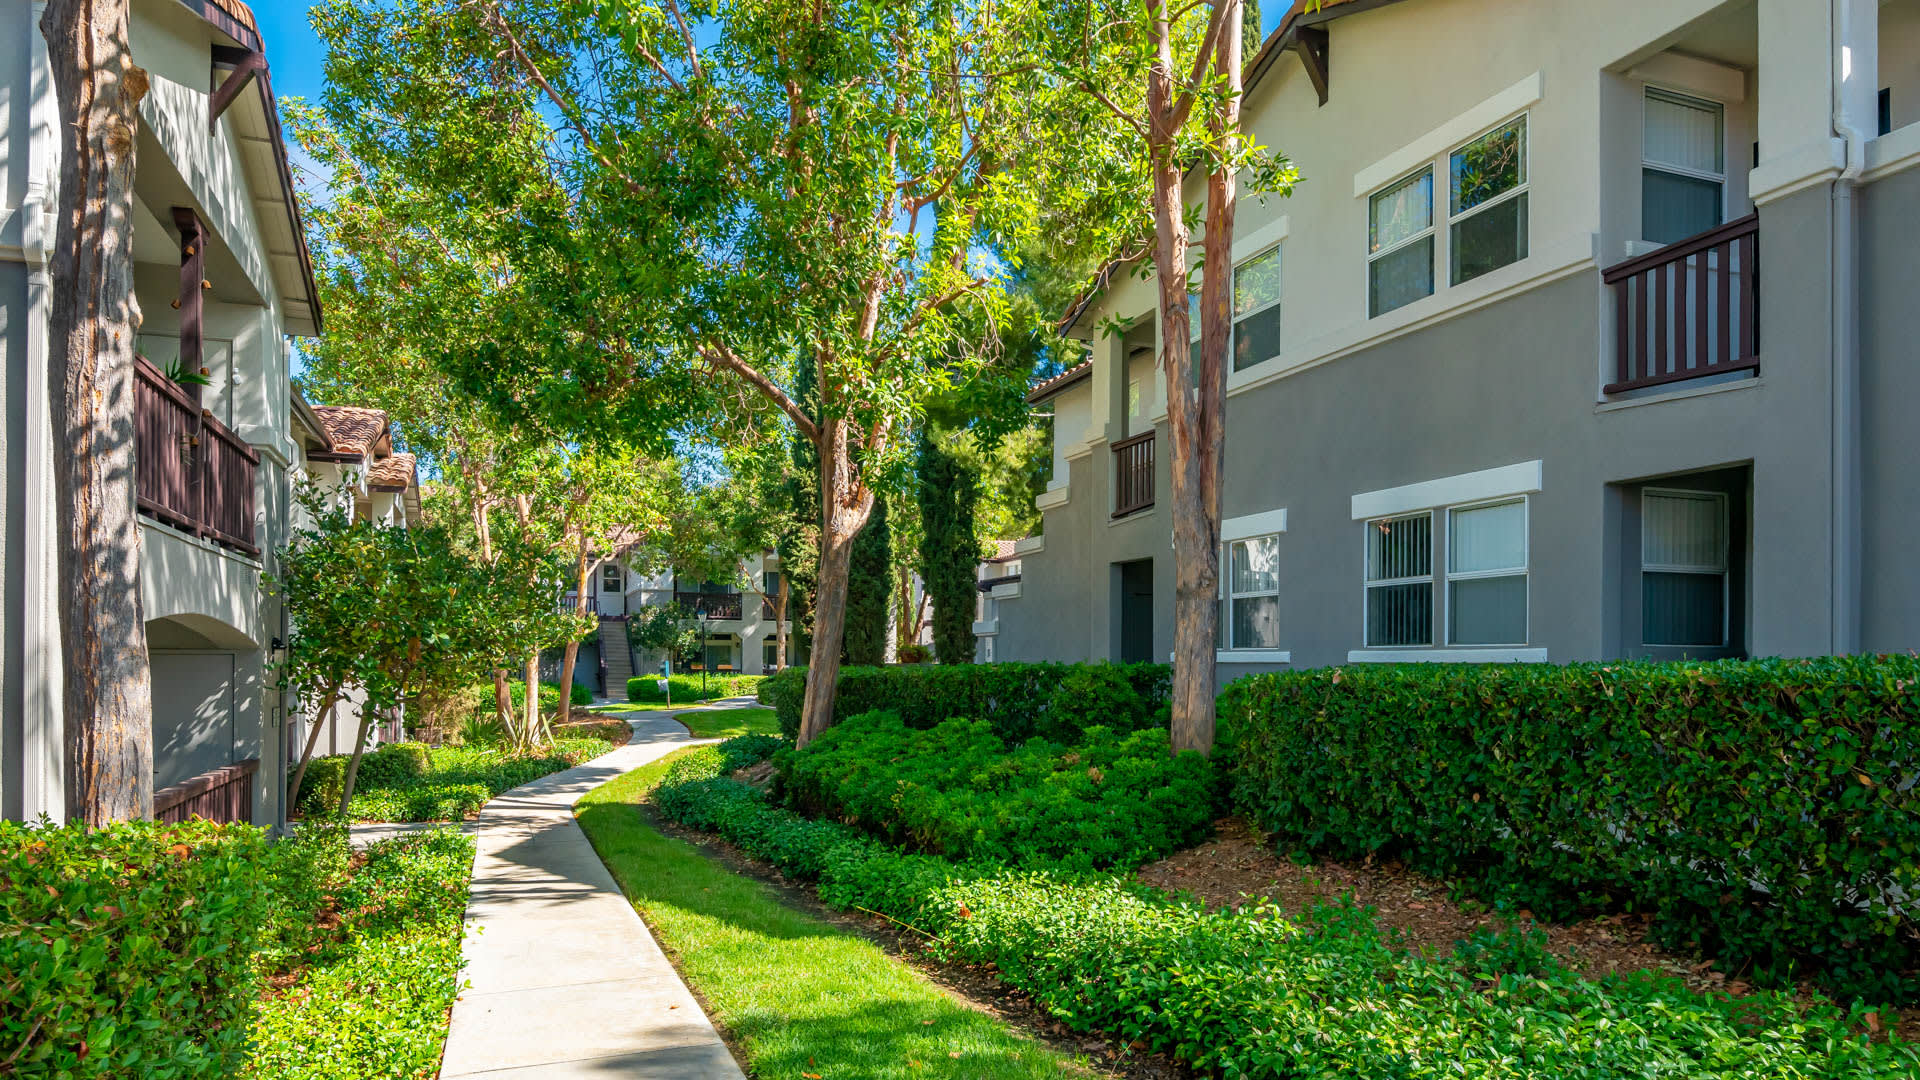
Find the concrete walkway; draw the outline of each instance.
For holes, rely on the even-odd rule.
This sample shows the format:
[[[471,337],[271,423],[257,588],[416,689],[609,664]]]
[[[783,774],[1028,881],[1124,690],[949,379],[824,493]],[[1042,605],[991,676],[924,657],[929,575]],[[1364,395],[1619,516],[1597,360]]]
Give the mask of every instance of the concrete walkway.
[[[744,1080],[744,1076],[706,1017],[602,863],[572,816],[572,804],[585,793],[690,742],[685,727],[665,712],[634,714],[632,742],[588,763],[498,795],[468,826],[478,845],[463,946],[464,977],[471,985],[454,1006],[440,1080],[474,1077],[523,1078],[654,1078],[678,1080]]]

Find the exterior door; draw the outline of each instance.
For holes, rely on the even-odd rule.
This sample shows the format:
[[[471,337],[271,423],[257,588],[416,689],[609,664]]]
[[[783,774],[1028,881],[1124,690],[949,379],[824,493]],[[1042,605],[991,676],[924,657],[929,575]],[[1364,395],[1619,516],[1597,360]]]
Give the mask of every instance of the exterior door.
[[[1154,658],[1154,608],[1152,559],[1117,564],[1119,624],[1118,660],[1129,663],[1153,662]]]

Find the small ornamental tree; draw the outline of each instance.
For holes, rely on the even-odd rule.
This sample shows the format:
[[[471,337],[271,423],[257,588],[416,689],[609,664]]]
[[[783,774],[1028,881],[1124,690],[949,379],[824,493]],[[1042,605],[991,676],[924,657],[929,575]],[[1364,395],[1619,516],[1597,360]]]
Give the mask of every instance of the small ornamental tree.
[[[912,422],[926,400],[972,381],[992,360],[998,340],[958,330],[993,322],[1008,304],[1004,272],[984,255],[1085,207],[1087,144],[1111,134],[1077,80],[1063,77],[1044,49],[1060,31],[1062,10],[1049,0],[829,0],[799,7],[782,0],[744,0],[696,8],[697,27],[674,0],[328,0],[313,17],[328,50],[326,117],[360,162],[467,219],[458,241],[486,255],[475,262],[512,285],[513,332],[440,356],[461,382],[506,413],[533,417],[557,431],[620,430],[632,436],[667,405],[691,403],[707,412],[775,413],[815,449],[819,490],[817,583],[801,745],[831,721],[854,545],[879,495],[875,479],[905,457]],[[819,397],[811,410],[795,394],[796,368],[812,368]]]
[[[531,639],[556,639],[570,630],[568,617],[552,604],[564,579],[562,566],[547,553],[508,530],[494,563],[483,562],[443,526],[396,527],[357,520],[338,502],[310,489],[301,496],[311,523],[295,533],[283,560],[282,590],[292,629],[280,677],[295,698],[319,702],[313,726],[291,780],[289,796],[296,797],[317,740],[321,717],[350,686],[363,694],[361,716],[339,810],[345,814],[374,717],[401,708],[413,697],[470,681],[474,673],[497,665]]]
[[[974,515],[979,478],[966,464],[942,447],[935,436],[925,433],[920,440],[916,471],[923,533],[919,555],[919,571],[932,602],[933,645],[936,657],[941,664],[969,663],[974,659],[976,643],[972,627],[975,610],[980,545],[975,533]]]

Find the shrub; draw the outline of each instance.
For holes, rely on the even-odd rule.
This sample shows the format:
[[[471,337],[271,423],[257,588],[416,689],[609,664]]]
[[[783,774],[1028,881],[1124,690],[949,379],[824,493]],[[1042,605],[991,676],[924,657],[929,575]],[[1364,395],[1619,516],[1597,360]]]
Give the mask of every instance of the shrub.
[[[375,786],[398,784],[425,775],[430,766],[428,749],[424,744],[413,742],[401,742],[382,745],[364,754],[356,778],[356,788],[362,785]]]
[[[1036,664],[1000,663],[850,668],[840,670],[833,722],[880,709],[895,711],[910,728],[929,728],[954,716],[986,720],[996,735],[1012,743],[1043,733],[1056,741],[1071,742],[1082,727],[1096,723],[1122,732],[1160,724],[1170,693],[1170,667],[1159,664]],[[805,690],[805,669],[791,668],[769,678],[759,700],[775,708],[782,734],[797,737]],[[1069,680],[1099,697],[1100,704],[1088,707],[1061,691]],[[1121,682],[1132,691],[1131,696],[1120,691]]]
[[[950,719],[924,731],[910,729],[892,712],[876,712],[850,718],[823,733],[803,751],[778,757],[783,791],[795,806],[856,825],[889,840],[960,859],[994,860],[1021,866],[1132,867],[1203,838],[1215,814],[1210,765],[1198,753],[1171,754],[1168,732],[1152,728],[1122,735],[1100,726],[1086,728],[1071,748],[1038,737],[1011,748],[984,721]]]
[[[1655,936],[1673,946],[1692,944],[1779,982],[1811,963],[1850,992],[1911,995],[1920,989],[1920,921],[1893,905],[1920,894],[1920,793],[1909,784],[1920,768],[1920,659],[1899,657],[1547,666],[1396,666],[1258,675],[1231,685],[1219,702],[1234,799],[1259,825],[1290,845],[1346,858],[1378,853],[1463,882],[1480,894],[1560,918],[1578,908],[1627,908],[1655,913]]]
[[[1846,1012],[1822,1000],[1804,1007],[1787,995],[1769,992],[1740,998],[1695,994],[1677,980],[1641,975],[1584,980],[1511,936],[1486,936],[1447,959],[1407,951],[1359,907],[1323,904],[1294,918],[1271,906],[1213,911],[1112,877],[996,869],[901,853],[843,826],[777,809],[747,785],[716,777],[718,751],[705,750],[672,769],[655,796],[662,813],[691,827],[708,829],[795,877],[818,880],[822,900],[840,909],[878,912],[928,934],[937,953],[986,966],[1069,1028],[1109,1033],[1180,1058],[1207,1073],[1246,1078],[1342,1076],[1549,1076],[1585,1080],[1626,1076],[1685,1075],[1706,1080],[1800,1075],[1849,1080],[1917,1075],[1920,1054],[1911,1043],[1867,1041]]]
[[[722,772],[728,773],[772,758],[779,751],[792,745],[788,740],[772,735],[755,735],[751,734],[734,737],[720,742],[716,748],[722,756]]]
[[[475,745],[428,748],[415,744],[391,744],[365,754],[347,817],[359,821],[425,821],[458,820],[478,811],[489,799],[503,791],[584,762],[607,752],[612,746],[605,737],[557,738],[546,752],[530,755],[513,753],[495,746]],[[306,818],[324,817],[337,811],[348,754],[314,758],[295,808]]]
[[[315,756],[310,760],[299,790],[289,800],[294,810],[305,818],[316,818],[337,812],[344,790],[345,774],[350,755]]]
[[[252,961],[272,910],[269,843],[262,832],[249,826],[218,826],[199,821],[177,825],[131,822],[92,831],[74,824],[26,826],[0,820],[0,1046],[7,1046],[12,1075],[23,1077],[223,1077],[236,1070],[246,1047],[250,1014],[260,986]]]
[[[754,695],[765,677],[754,675],[707,675],[704,688],[701,675],[680,673],[669,677],[671,701],[688,703],[722,698]],[[628,680],[628,699],[635,702],[662,702],[667,700],[662,694],[659,684],[660,676],[637,676]]]

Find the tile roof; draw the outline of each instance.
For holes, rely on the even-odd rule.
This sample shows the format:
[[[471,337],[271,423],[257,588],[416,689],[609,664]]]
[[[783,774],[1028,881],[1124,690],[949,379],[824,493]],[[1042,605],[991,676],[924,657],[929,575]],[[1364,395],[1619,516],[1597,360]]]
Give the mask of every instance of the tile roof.
[[[398,452],[374,462],[368,471],[367,480],[372,487],[383,490],[403,491],[417,486],[416,458],[412,453]]]
[[[1020,541],[1008,539],[998,539],[987,542],[992,546],[992,552],[985,561],[994,563],[1007,561],[1017,556],[1017,546]]]
[[[1041,383],[1030,390],[1027,398],[1028,404],[1037,403],[1070,386],[1090,376],[1093,369],[1093,361],[1089,359]]]
[[[211,4],[231,17],[244,26],[258,34],[258,26],[252,11],[247,4],[237,0],[210,0]]]
[[[321,406],[314,406],[314,411],[324,424],[335,451],[350,454],[364,455],[387,434],[388,418],[384,410],[347,406]]]

